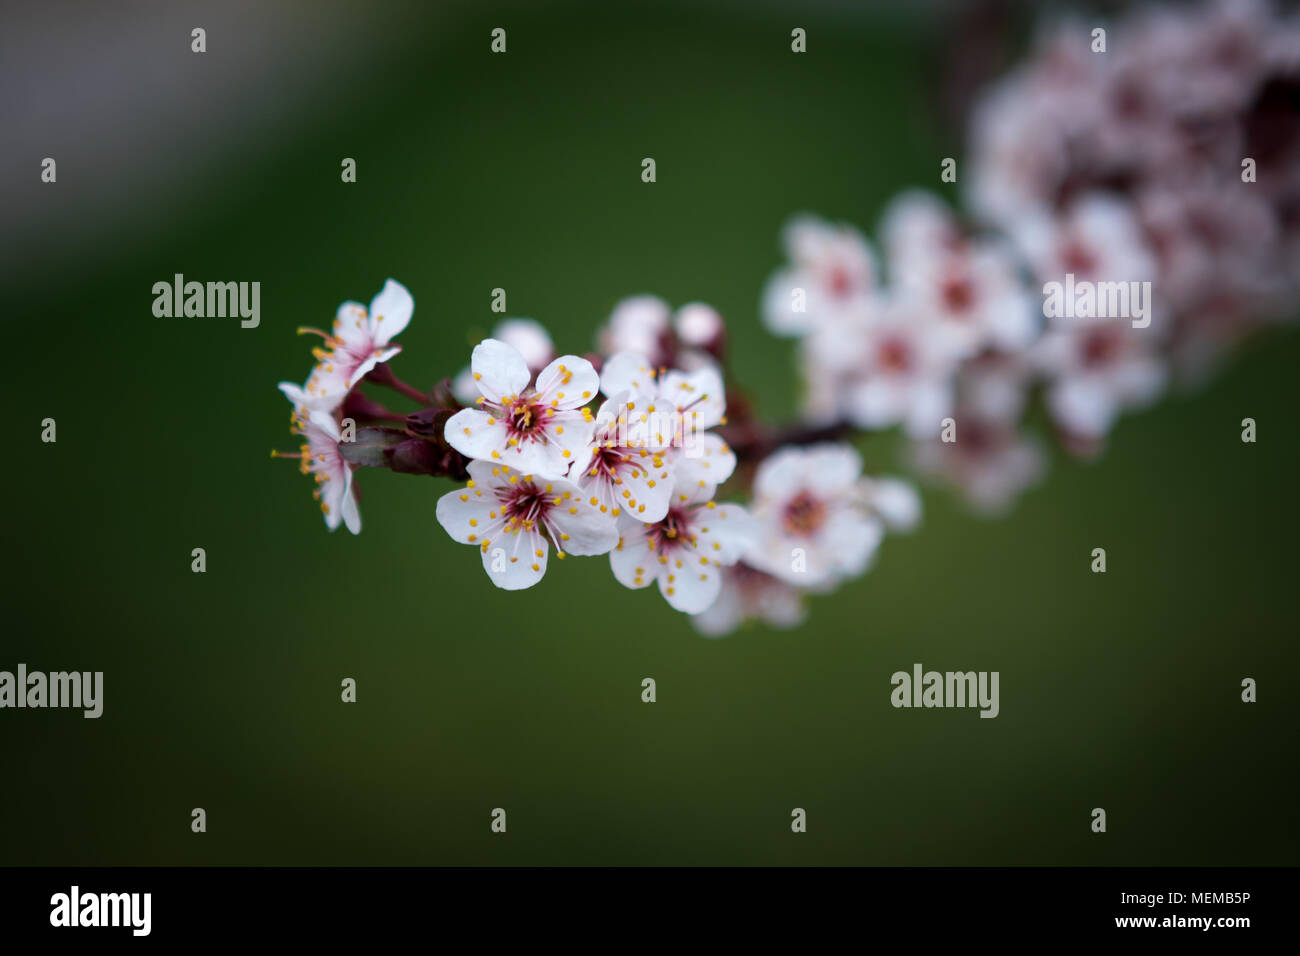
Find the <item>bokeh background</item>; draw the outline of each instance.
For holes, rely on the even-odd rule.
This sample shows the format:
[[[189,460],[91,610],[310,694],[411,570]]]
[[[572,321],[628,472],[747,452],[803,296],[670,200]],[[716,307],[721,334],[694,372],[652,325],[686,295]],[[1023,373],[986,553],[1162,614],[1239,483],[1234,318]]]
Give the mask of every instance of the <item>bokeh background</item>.
[[[1272,333],[1235,355],[1209,387],[1123,421],[1099,463],[1054,458],[1048,479],[1003,520],[977,519],[947,492],[927,490],[921,531],[887,541],[871,574],[814,603],[809,623],[792,633],[752,626],[720,641],[702,638],[654,593],[624,591],[600,558],[557,563],[536,590],[496,592],[471,550],[451,543],[433,517],[445,480],[363,471],[363,535],[327,534],[306,479],[267,450],[294,446],[278,381],[304,379],[312,361],[297,325],[327,323],[343,299],[368,300],[391,275],[409,286],[417,304],[395,371],[422,386],[458,370],[493,323],[491,289],[506,288],[510,314],[542,320],[562,350],[583,351],[617,299],[636,292],[713,303],[730,321],[735,376],[774,422],[795,413],[794,350],[759,327],[761,284],[781,260],[778,228],[802,209],[871,228],[887,199],[911,184],[937,188],[941,156],[963,156],[960,108],[978,78],[1014,57],[1034,15],[1018,5],[551,4],[152,4],[6,5],[3,284],[9,415],[0,668],[105,671],[105,715],[95,722],[70,711],[0,711],[0,864],[1293,864],[1300,861],[1295,771],[1298,704],[1296,327]],[[911,667],[1001,671],[1001,714],[891,709],[889,675]],[[234,319],[155,319],[151,285],[178,272],[197,280],[261,281],[262,326],[244,331]],[[870,471],[898,472],[896,441],[887,434],[861,443]],[[1089,573],[1091,548],[1107,548],[1109,573]],[[509,31],[505,57],[487,52],[495,26]],[[58,183],[38,182],[42,157],[58,159]],[[1110,832],[1090,833],[1090,810],[1106,807]],[[790,54],[792,27],[808,30],[808,54]],[[357,158],[358,183],[339,183],[342,157]],[[508,810],[508,835],[489,832],[492,808]],[[207,54],[189,52],[191,27],[207,29]],[[1244,416],[1259,421],[1258,444],[1238,440]],[[1259,680],[1258,704],[1239,701],[1244,676]],[[342,678],[358,680],[358,703],[339,703]],[[808,810],[808,833],[790,833],[791,808]],[[58,444],[39,442],[42,418],[57,419]],[[658,183],[640,182],[643,156],[657,159]],[[208,573],[190,573],[193,547],[207,549]],[[206,808],[208,833],[190,832],[192,807]],[[658,703],[639,700],[645,676],[658,681]]]

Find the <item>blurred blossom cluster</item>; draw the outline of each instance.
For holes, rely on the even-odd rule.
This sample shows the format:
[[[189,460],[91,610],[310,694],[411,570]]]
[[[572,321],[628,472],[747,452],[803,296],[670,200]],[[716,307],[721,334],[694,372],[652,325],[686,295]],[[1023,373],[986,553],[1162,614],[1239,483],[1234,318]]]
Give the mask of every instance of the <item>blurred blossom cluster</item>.
[[[1300,269],[1300,14],[1278,15],[1265,0],[1221,0],[1198,6],[1140,8],[1108,27],[1108,51],[1097,55],[1085,41],[1093,25],[1071,20],[1043,31],[1027,64],[998,83],[973,113],[968,202],[976,222],[999,229],[1022,249],[1040,281],[1058,277],[1062,261],[1133,272],[1153,280],[1167,330],[1159,351],[1179,378],[1203,378],[1225,347],[1261,323],[1292,316]],[[1253,169],[1247,183],[1242,171],[1248,159]]]
[[[1261,325],[1293,317],[1300,274],[1300,17],[1277,15],[1261,1],[1226,0],[1193,7],[1140,9],[1105,27],[1107,49],[1094,51],[1095,23],[1071,20],[1042,30],[1027,61],[985,94],[972,115],[971,153],[961,174],[966,209],[960,213],[925,191],[906,192],[887,206],[873,246],[855,227],[802,216],[788,224],[783,238],[789,264],[772,277],[763,296],[764,321],[774,333],[797,337],[809,420],[875,429],[899,425],[912,442],[908,457],[917,470],[957,486],[981,512],[999,512],[1042,476],[1046,461],[1042,447],[1022,426],[1026,413],[1040,398],[1060,444],[1073,455],[1096,455],[1122,412],[1148,405],[1174,381],[1200,383],[1233,342]],[[1054,315],[1045,306],[1047,285],[1067,280],[1082,284],[1149,283],[1148,321]],[[939,421],[952,419],[956,440],[943,441]]]
[[[507,319],[473,349],[468,367],[428,391],[407,385],[388,367],[414,306],[407,289],[390,279],[368,307],[344,302],[324,338],[306,384],[280,384],[291,403],[302,471],[313,475],[327,526],[361,530],[353,472],[364,466],[463,480],[437,502],[436,519],[455,542],[470,546],[493,585],[512,592],[539,584],[552,557],[598,556],[621,586],[656,589],[707,636],[727,634],[748,618],[790,628],[804,620],[806,596],[826,593],[871,569],[884,536],[918,526],[922,502],[912,485],[896,477],[865,474],[853,437],[897,427],[914,470],[956,487],[978,512],[1000,513],[1044,474],[1046,452],[1025,426],[1026,415],[1040,403],[1061,446],[1072,454],[1097,455],[1121,413],[1155,401],[1173,379],[1200,377],[1241,333],[1294,312],[1300,234],[1300,29],[1260,4],[1229,1],[1200,8],[1137,12],[1108,27],[1110,50],[1093,52],[1093,26],[1070,22],[1044,32],[1028,62],[989,93],[976,110],[964,216],[928,192],[907,191],[888,204],[874,245],[853,226],[800,215],[783,234],[787,260],[762,293],[762,317],[771,332],[797,339],[805,396],[798,420],[775,428],[759,422],[741,390],[726,383],[728,335],[722,315],[702,302],[674,308],[649,294],[619,301],[587,354],[558,354],[547,329],[532,319]],[[1066,289],[1123,285],[1150,290],[1136,314],[1048,309],[1048,289],[1067,280]],[[390,388],[421,407],[410,414],[394,413],[358,386]]]

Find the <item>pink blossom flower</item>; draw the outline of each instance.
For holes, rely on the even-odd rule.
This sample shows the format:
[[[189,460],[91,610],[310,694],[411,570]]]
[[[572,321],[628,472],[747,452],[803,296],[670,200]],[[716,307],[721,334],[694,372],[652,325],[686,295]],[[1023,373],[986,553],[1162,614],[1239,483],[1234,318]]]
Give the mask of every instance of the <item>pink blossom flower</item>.
[[[327,527],[333,532],[342,522],[353,535],[361,532],[361,519],[354,489],[352,469],[339,453],[340,431],[332,413],[310,410],[296,404],[292,414],[292,431],[305,439],[298,454],[301,473],[313,475],[317,486],[312,495],[319,501]],[[273,452],[273,457],[296,457]]]
[[[369,311],[359,303],[348,301],[340,306],[330,333],[308,328],[299,330],[322,335],[327,347],[314,350],[318,363],[305,385],[300,388],[292,383],[281,383],[280,388],[292,402],[315,410],[332,411],[340,405],[350,389],[378,364],[388,361],[401,351],[401,347],[391,343],[391,339],[405,329],[413,314],[413,300],[407,288],[390,278],[371,302]]]

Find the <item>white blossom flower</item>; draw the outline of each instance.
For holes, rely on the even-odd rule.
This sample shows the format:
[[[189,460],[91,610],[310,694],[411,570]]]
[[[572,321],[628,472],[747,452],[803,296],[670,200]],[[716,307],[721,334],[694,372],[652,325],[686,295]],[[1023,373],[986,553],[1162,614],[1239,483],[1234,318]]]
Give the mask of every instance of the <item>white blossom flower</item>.
[[[709,365],[690,372],[669,369],[659,374],[644,356],[628,351],[613,356],[603,365],[601,379],[602,389],[607,396],[638,395],[651,400],[635,416],[671,416],[676,433],[671,436],[671,448],[666,458],[670,461],[675,482],[715,488],[730,477],[736,467],[736,457],[723,438],[707,430],[725,422],[726,400],[724,384],[716,367]],[[656,431],[663,433],[662,425]]]
[[[625,352],[632,352],[649,357],[656,367],[667,358],[670,349],[668,343],[672,336],[670,307],[662,299],[648,294],[626,298],[617,303],[605,327],[598,335],[599,348],[605,356]]]
[[[1154,281],[1157,276],[1157,265],[1130,204],[1113,196],[1093,193],[1081,197],[1060,215],[1028,217],[1019,224],[1016,237],[1040,280],[1062,282],[1068,274],[1074,275],[1076,281]]]
[[[472,352],[471,369],[481,395],[475,408],[462,409],[449,419],[444,430],[447,443],[466,457],[502,463],[520,472],[547,478],[564,478],[573,462],[588,459],[594,420],[586,406],[599,390],[599,378],[588,360],[572,355],[559,356],[537,375],[535,388],[528,385],[533,378],[520,351],[496,339],[485,339]]]
[[[618,542],[610,554],[611,566],[616,579],[626,587],[640,589],[656,581],[665,600],[674,608],[690,615],[705,611],[717,599],[722,587],[721,569],[740,560],[753,542],[752,520],[744,508],[736,504],[713,502],[711,487],[688,484],[676,487],[667,513],[660,521],[648,524],[633,519],[625,513],[618,519]]]
[[[353,535],[361,532],[361,519],[353,485],[352,469],[339,453],[340,431],[333,414],[295,405],[292,415],[292,431],[305,439],[297,456],[273,452],[273,457],[298,457],[300,472],[313,475],[317,486],[312,495],[319,501],[327,527],[333,532],[342,522]]]
[[[281,383],[280,388],[292,402],[314,410],[333,411],[360,380],[377,365],[388,361],[402,350],[390,341],[409,324],[413,311],[413,300],[408,290],[395,280],[388,279],[383,288],[372,300],[369,311],[360,303],[349,301],[340,305],[330,333],[307,327],[299,331],[320,334],[328,347],[314,350],[318,363],[302,389],[292,383]]]
[[[848,419],[862,427],[877,429],[900,423],[910,436],[919,437],[938,432],[952,405],[952,378],[959,355],[952,342],[913,300],[892,300],[887,308],[865,331],[861,347],[863,353],[854,381],[846,386],[843,402]]]
[[[585,502],[577,486],[563,479],[544,479],[494,462],[477,460],[468,464],[470,479],[464,489],[448,493],[437,502],[437,520],[455,541],[476,546],[481,552],[484,568],[495,586],[507,590],[520,590],[536,584],[545,575],[550,547],[554,545],[561,560],[566,554],[597,555],[608,553],[620,539],[612,518]]]
[[[883,535],[883,523],[864,508],[863,490],[859,485],[862,464],[859,454],[848,445],[825,444],[803,448],[782,448],[766,459],[756,472],[751,512],[758,529],[758,542],[746,557],[748,563],[789,583],[808,589],[825,589],[866,570]]]
[[[554,345],[549,333],[541,323],[529,318],[510,318],[498,323],[493,330],[491,337],[516,348],[523,357],[530,371],[535,375],[555,358]],[[472,370],[466,366],[454,377],[452,387],[453,395],[463,404],[473,404],[480,395]]]
[[[1036,304],[1008,247],[993,240],[968,240],[963,237],[951,212],[935,196],[914,190],[896,199],[886,212],[884,229],[896,295],[913,298],[926,317],[938,324],[939,333],[949,338],[955,354],[965,358],[987,347],[1010,351],[1025,347],[1038,331]]]
[[[590,504],[615,518],[623,513],[642,522],[657,522],[666,515],[673,489],[673,473],[677,454],[672,443],[680,431],[680,416],[670,402],[656,399],[643,393],[623,391],[603,404],[597,414],[590,458],[575,465],[572,477]]]
[[[789,629],[799,626],[807,616],[800,590],[741,561],[721,570],[722,582],[720,594],[713,604],[704,611],[691,616],[691,622],[700,633],[707,637],[721,637],[735,630],[748,619],[758,618],[774,628]]]
[[[725,323],[721,315],[712,307],[703,303],[689,303],[679,308],[673,317],[673,328],[679,342],[684,346],[707,351],[716,346],[725,334]]]
[[[1024,216],[1035,215],[1048,206],[1069,168],[1069,109],[1059,109],[1037,93],[1033,78],[1018,73],[997,83],[989,94],[975,105],[970,125],[971,157],[967,164],[966,197],[970,210],[982,220],[1010,230]]]
[[[791,266],[775,273],[763,293],[763,317],[769,329],[779,335],[804,335],[823,325],[852,321],[873,310],[877,293],[875,256],[861,233],[851,226],[830,224],[811,216],[795,217],[785,228],[783,238]]]
[[[1069,434],[1085,439],[1103,439],[1123,410],[1142,407],[1154,401],[1162,392],[1167,376],[1164,362],[1155,351],[1154,329],[1134,329],[1127,319],[1076,319],[1058,319],[1034,348],[1033,359],[1048,381],[1047,406],[1057,425]]]

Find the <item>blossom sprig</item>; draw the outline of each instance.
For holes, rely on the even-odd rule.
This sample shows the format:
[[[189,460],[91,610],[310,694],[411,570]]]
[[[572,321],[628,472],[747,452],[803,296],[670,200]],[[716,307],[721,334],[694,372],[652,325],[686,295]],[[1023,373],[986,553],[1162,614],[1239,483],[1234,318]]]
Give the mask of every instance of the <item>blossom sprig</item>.
[[[978,513],[1002,514],[1044,475],[1047,443],[1024,424],[1041,407],[1065,453],[1096,456],[1123,414],[1153,403],[1173,381],[1196,380],[1244,333],[1293,312],[1300,271],[1300,113],[1300,20],[1276,17],[1262,2],[1224,0],[1196,9],[1127,16],[1112,29],[1125,37],[1122,55],[1098,57],[1086,53],[1089,32],[1073,22],[1043,36],[1029,61],[989,93],[975,110],[965,210],[912,189],[886,207],[875,242],[853,225],[797,215],[782,233],[787,256],[760,296],[762,317],[770,332],[795,339],[805,392],[797,419],[776,425],[762,421],[745,391],[727,378],[728,327],[716,309],[697,301],[677,309],[648,294],[622,300],[595,336],[595,352],[559,354],[546,329],[533,319],[507,319],[473,349],[467,369],[427,390],[404,383],[390,367],[414,305],[406,288],[390,279],[369,306],[341,305],[305,384],[284,383],[301,469],[312,476],[327,526],[360,532],[355,471],[370,466],[464,482],[437,501],[436,518],[452,541],[475,547],[489,582],[503,590],[525,590],[542,582],[552,558],[607,556],[612,578],[631,590],[651,587],[707,636],[720,636],[753,617],[775,627],[795,627],[807,617],[806,597],[835,590],[873,568],[886,537],[918,527],[923,505],[911,482],[866,472],[856,445],[864,435],[897,428],[908,467],[957,488]],[[1039,291],[1066,277],[1097,285],[1146,280],[1157,291],[1142,318],[1051,313]],[[1278,136],[1260,153],[1259,181],[1235,178],[1235,144],[1257,139],[1262,117]],[[387,388],[418,408],[394,412],[364,388]]]

